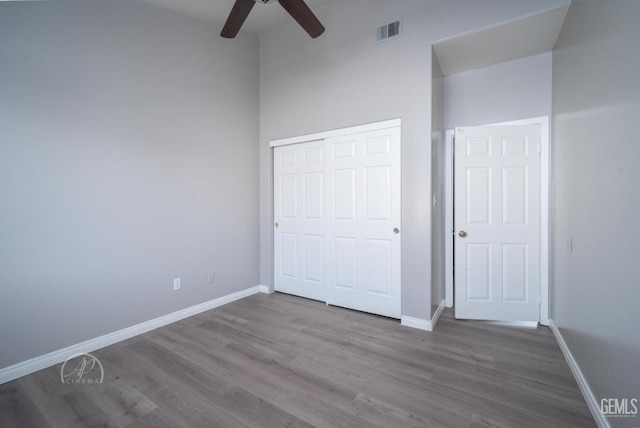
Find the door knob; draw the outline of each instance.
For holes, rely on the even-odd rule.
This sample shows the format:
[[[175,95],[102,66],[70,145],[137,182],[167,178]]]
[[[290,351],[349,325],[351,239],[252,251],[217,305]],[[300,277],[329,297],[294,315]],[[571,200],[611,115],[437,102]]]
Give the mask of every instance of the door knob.
[[[279,226],[278,222],[277,224],[276,222],[274,225],[275,228],[278,228]]]
[[[397,227],[393,229],[393,232],[396,234],[398,234],[400,231]]]
[[[458,234],[461,238],[465,238],[467,235],[467,233],[465,231],[461,230]]]

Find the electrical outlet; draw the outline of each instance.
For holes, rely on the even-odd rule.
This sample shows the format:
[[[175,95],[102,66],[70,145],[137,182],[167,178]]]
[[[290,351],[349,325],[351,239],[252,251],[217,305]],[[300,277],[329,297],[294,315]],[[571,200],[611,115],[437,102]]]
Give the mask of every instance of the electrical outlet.
[[[215,273],[213,272],[209,272],[208,275],[208,282],[209,284],[213,284],[215,281]]]
[[[173,291],[180,290],[181,286],[181,279],[179,278],[175,278],[173,281]]]

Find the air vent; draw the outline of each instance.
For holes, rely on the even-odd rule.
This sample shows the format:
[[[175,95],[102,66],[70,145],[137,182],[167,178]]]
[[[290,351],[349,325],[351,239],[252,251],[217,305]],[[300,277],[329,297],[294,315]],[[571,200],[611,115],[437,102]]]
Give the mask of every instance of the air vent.
[[[376,42],[380,42],[395,38],[400,36],[400,20],[387,24],[377,28],[376,33]]]

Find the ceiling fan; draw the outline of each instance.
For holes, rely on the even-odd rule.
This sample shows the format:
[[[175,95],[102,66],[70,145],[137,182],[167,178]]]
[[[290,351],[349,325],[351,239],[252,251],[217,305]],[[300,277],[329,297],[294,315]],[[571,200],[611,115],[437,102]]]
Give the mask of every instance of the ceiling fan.
[[[300,25],[312,38],[317,38],[326,30],[311,10],[303,0],[277,0],[283,7]],[[240,29],[250,12],[256,2],[267,4],[275,2],[276,0],[236,0],[220,35],[225,38],[234,38],[238,33]]]

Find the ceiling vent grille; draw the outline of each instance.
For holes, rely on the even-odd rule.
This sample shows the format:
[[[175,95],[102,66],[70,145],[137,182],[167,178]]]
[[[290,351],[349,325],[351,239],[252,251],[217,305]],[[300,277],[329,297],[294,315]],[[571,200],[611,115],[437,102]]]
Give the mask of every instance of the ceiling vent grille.
[[[380,42],[401,36],[401,32],[400,19],[391,23],[378,27],[376,31],[376,42]]]

